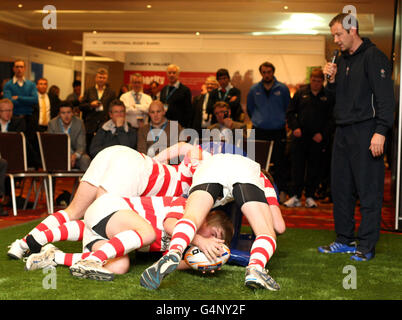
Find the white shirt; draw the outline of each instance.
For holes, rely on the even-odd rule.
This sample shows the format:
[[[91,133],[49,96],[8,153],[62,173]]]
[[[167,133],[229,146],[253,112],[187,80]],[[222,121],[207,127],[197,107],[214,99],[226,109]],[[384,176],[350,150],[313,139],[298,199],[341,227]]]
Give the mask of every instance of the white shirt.
[[[149,106],[153,100],[150,96],[142,92],[138,92],[138,101],[135,101],[135,93],[132,89],[131,91],[125,93],[121,95],[120,100],[125,104],[126,108],[126,119],[133,127],[138,128],[138,119],[144,119],[144,124],[147,123],[148,114]]]
[[[17,77],[15,76],[13,76],[13,85],[14,83],[15,85],[16,81],[21,88],[23,86],[25,81],[25,77],[24,77],[21,79],[17,79]]]

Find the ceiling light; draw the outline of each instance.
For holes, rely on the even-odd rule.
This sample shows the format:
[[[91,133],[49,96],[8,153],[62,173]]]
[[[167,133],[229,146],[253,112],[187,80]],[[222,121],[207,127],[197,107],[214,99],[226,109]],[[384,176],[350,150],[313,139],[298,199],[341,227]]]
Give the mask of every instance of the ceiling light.
[[[52,50],[52,47],[50,46],[48,46],[48,50]]]
[[[97,34],[97,31],[95,30],[91,32],[94,34]]]
[[[200,35],[200,32],[196,32],[195,35],[198,36]]]
[[[23,4],[18,4],[18,8],[22,8],[23,6]]]
[[[148,5],[146,6],[148,9],[152,8],[152,5]]]
[[[316,30],[326,26],[326,23],[323,18],[315,14],[307,13],[295,13],[297,14],[292,14],[288,20],[284,20],[278,27],[278,31],[271,34],[316,34],[320,31]]]
[[[284,9],[287,10],[288,10],[288,6],[284,6]]]

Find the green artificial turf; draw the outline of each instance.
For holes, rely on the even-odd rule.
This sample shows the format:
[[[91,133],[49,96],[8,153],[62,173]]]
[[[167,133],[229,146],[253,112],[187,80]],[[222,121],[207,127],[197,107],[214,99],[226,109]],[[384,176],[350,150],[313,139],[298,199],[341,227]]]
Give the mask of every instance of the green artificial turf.
[[[0,300],[49,300],[81,300],[214,300],[325,300],[402,299],[402,236],[398,234],[382,234],[378,244],[376,258],[368,262],[353,262],[347,254],[334,255],[318,254],[317,246],[333,242],[334,232],[325,230],[287,229],[285,234],[278,238],[278,248],[273,258],[267,265],[271,274],[282,287],[277,293],[266,290],[251,290],[244,286],[244,268],[239,266],[225,265],[221,271],[214,275],[204,275],[195,271],[177,271],[165,278],[159,290],[151,291],[140,286],[139,277],[143,270],[154,262],[156,258],[154,255],[144,254],[131,255],[132,267],[128,274],[116,276],[113,282],[101,282],[90,280],[72,278],[67,267],[59,266],[55,271],[55,282],[47,281],[52,275],[41,270],[25,271],[23,262],[19,260],[10,260],[6,254],[8,245],[17,238],[20,238],[33,228],[39,221],[29,223],[0,230],[0,242],[3,248],[0,255]],[[68,242],[61,242],[56,245],[65,252],[80,252],[82,243]],[[356,288],[345,289],[343,283],[354,285],[348,278],[351,274],[349,270],[354,267],[356,272]],[[55,289],[49,288],[50,284],[55,285]]]

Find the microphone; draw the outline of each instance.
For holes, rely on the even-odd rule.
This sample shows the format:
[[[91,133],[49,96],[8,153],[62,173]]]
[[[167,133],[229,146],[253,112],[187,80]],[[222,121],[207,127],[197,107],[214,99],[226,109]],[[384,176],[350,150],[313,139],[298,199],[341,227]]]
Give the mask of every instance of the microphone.
[[[337,49],[333,51],[333,55],[331,61],[331,63],[335,63],[335,61],[338,55],[339,51],[339,49],[338,51]],[[331,79],[330,78],[330,76],[328,73],[326,76],[327,80]]]

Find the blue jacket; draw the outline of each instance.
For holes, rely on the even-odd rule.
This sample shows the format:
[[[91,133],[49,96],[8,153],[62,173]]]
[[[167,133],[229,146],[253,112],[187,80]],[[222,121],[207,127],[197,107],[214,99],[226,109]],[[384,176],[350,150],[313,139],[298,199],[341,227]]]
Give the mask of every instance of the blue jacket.
[[[247,110],[254,127],[267,130],[271,130],[284,129],[286,122],[286,113],[290,100],[290,95],[289,90],[286,85],[280,82],[274,77],[274,83],[268,96],[264,88],[263,82],[261,81],[253,85],[250,89],[247,99]]]
[[[21,87],[11,79],[11,80],[7,82],[4,86],[3,90],[4,94],[4,98],[8,98],[8,99],[12,100],[14,106],[13,115],[32,115],[34,111],[34,105],[38,104],[38,100],[37,89],[35,83],[29,80],[25,80],[24,85]],[[18,96],[17,100],[12,99],[13,96]]]

